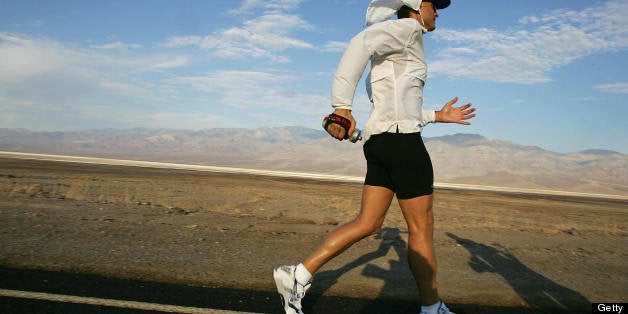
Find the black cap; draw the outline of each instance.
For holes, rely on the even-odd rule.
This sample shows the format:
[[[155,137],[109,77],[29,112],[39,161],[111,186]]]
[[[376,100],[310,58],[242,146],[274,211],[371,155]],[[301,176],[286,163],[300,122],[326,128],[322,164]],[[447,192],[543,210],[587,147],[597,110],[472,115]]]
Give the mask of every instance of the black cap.
[[[438,10],[447,8],[450,5],[451,1],[452,0],[430,0],[432,1],[429,1],[433,3],[435,8],[438,9]]]

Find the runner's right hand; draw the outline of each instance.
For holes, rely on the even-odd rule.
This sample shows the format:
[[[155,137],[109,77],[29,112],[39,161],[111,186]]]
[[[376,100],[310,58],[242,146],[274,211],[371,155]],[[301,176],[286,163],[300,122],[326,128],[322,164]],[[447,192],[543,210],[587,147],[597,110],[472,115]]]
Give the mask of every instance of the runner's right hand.
[[[336,109],[333,113],[348,119],[351,121],[351,126],[347,134],[346,133],[344,128],[340,125],[333,123],[329,124],[326,130],[331,136],[341,141],[341,140],[345,139],[348,134],[352,134],[355,130],[356,122],[351,113],[351,110],[345,109]]]

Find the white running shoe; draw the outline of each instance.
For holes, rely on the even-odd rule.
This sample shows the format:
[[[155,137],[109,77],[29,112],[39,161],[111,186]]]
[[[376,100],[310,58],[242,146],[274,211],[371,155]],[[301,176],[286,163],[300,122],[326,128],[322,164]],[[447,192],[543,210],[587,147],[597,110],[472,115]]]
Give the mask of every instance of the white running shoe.
[[[274,269],[273,273],[274,279],[284,307],[286,314],[303,314],[301,303],[301,301],[311,284],[309,281],[305,286],[298,283],[295,277],[296,266],[291,265],[289,266],[285,265]]]
[[[451,312],[444,303],[445,302],[440,301],[440,303],[439,307],[436,312],[436,314],[456,314],[452,312]],[[427,312],[423,311],[421,311],[420,314],[428,314]]]

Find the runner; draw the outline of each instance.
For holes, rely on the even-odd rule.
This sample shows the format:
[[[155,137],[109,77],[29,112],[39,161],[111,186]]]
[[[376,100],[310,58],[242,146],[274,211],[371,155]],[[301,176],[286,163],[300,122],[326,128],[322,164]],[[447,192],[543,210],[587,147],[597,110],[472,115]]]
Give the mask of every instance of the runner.
[[[439,298],[437,287],[435,254],[433,244],[433,171],[431,161],[421,137],[422,128],[431,122],[470,124],[467,120],[474,117],[475,108],[468,104],[458,107],[452,106],[458,101],[457,97],[448,102],[438,111],[422,109],[422,94],[427,72],[423,43],[423,34],[436,28],[435,21],[438,16],[437,10],[449,7],[450,0],[373,0],[368,7],[366,15],[367,28],[355,36],[350,42],[340,62],[332,82],[332,105],[334,114],[350,120],[350,127],[339,123],[329,123],[326,128],[329,134],[340,141],[354,132],[356,123],[351,113],[356,86],[368,62],[372,64],[367,79],[367,90],[373,107],[364,132],[364,153],[367,163],[367,173],[364,183],[361,210],[354,220],[339,227],[306,259],[298,265],[282,266],[274,269],[274,278],[283,302],[286,313],[302,313],[301,301],[311,284],[312,276],[326,263],[363,238],[378,233],[395,193],[408,227],[408,261],[420,294],[421,314],[445,314],[452,313]],[[388,20],[396,13],[398,18],[394,20]]]

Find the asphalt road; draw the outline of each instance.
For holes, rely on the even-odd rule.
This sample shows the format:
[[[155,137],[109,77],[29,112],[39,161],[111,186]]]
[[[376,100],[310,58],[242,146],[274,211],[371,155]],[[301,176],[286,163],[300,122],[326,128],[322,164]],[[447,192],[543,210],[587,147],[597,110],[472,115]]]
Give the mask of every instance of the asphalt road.
[[[278,295],[271,292],[216,288],[208,288],[141,281],[115,279],[89,275],[32,270],[15,269],[0,267],[0,313],[193,313],[282,313]],[[304,299],[304,310],[309,313],[416,313],[416,303],[396,300],[343,298],[314,295]],[[546,311],[523,308],[448,304],[458,314],[484,313],[488,314],[561,313],[575,313],[557,310]],[[19,297],[6,296],[20,293]]]

